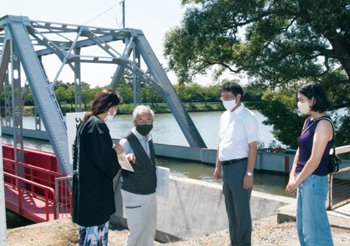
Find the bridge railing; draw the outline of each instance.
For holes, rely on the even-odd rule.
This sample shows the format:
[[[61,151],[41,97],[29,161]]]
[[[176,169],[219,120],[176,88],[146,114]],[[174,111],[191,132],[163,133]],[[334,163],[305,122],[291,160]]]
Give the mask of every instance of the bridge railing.
[[[350,165],[346,165],[345,163],[342,163],[340,167],[341,167],[339,171],[337,173],[329,175],[329,184],[328,205],[328,209],[331,210],[335,209],[348,203],[350,203]],[[345,153],[350,152],[350,145],[346,146],[338,147],[336,149],[336,153],[337,155]]]
[[[8,173],[24,178],[33,182],[41,184],[48,187],[55,188],[55,179],[61,177],[66,177],[60,173],[43,168],[24,163],[14,161],[13,159],[3,158],[4,168],[4,172]],[[25,188],[32,192],[40,195],[44,195],[44,191],[39,187],[35,187],[34,185],[27,183]],[[5,177],[5,181],[10,182],[8,183],[14,184],[15,180],[9,177]],[[54,197],[50,197],[51,199]]]
[[[55,178],[56,203],[55,205],[56,209],[56,216],[57,218],[61,218],[70,217],[72,212],[72,189],[70,186],[66,185],[68,181],[72,183],[72,176],[66,176],[64,177]]]
[[[56,198],[55,191],[53,188],[40,184],[37,183],[15,175],[10,173],[4,172],[4,177],[10,177],[12,181],[13,180],[14,180],[18,181],[14,183],[5,181],[8,184],[18,191],[18,215],[22,215],[23,210],[22,207],[22,203],[23,195],[26,193],[30,194],[38,198],[44,199],[45,203],[46,218],[46,222],[50,220],[50,206],[53,207],[56,203]],[[32,187],[33,186],[38,187],[44,190],[44,196],[41,196],[31,191],[21,187],[21,182],[28,184]],[[55,212],[54,215],[54,219],[56,219],[57,218]],[[49,195],[51,195],[52,199],[51,200]]]

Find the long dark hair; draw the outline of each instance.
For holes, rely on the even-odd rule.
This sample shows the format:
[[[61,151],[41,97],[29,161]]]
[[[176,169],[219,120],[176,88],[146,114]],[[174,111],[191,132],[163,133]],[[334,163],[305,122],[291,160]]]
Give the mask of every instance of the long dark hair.
[[[110,89],[103,89],[93,100],[92,111],[86,113],[84,118],[81,122],[86,122],[89,118],[90,116],[94,115],[98,115],[106,112],[113,106],[119,105],[120,101],[119,97],[115,92],[114,90]]]

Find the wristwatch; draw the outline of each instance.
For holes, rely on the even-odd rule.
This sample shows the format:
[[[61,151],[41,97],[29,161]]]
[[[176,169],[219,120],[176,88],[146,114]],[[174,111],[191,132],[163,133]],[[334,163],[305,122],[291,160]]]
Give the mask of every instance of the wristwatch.
[[[252,172],[246,172],[246,175],[251,176],[253,176]]]

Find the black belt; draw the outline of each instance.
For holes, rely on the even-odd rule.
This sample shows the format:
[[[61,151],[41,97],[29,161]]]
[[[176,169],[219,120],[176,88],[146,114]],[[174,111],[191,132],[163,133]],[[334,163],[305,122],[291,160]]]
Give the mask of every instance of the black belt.
[[[246,156],[245,158],[235,159],[230,160],[226,161],[222,161],[221,164],[224,166],[230,165],[238,162],[244,160],[248,159]]]

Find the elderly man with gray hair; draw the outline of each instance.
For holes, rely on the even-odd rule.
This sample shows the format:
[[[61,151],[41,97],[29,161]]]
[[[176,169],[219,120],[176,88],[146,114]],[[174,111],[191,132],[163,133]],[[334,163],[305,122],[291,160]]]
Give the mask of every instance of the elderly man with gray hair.
[[[121,190],[129,231],[126,242],[126,246],[149,246],[153,245],[156,231],[157,217],[157,213],[156,188],[157,182],[155,160],[155,151],[151,135],[149,134],[153,127],[154,112],[147,106],[139,105],[134,109],[133,116],[133,120],[134,128],[122,137],[120,142],[128,159],[132,161],[134,172],[122,170],[122,180]]]

